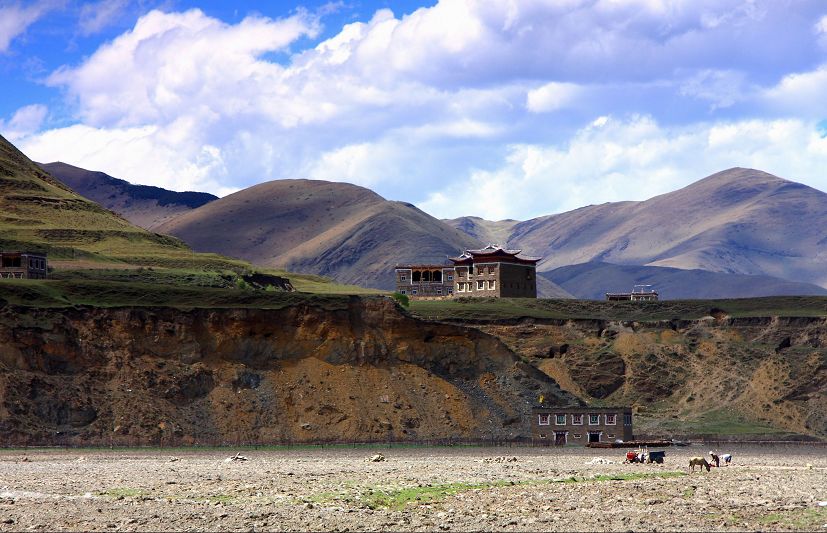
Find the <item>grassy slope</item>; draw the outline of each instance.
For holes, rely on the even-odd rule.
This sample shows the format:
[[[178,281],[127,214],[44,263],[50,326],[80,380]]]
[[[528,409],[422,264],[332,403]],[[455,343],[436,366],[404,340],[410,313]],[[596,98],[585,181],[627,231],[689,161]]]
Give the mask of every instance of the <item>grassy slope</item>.
[[[41,169],[5,139],[0,136],[0,249],[48,252],[50,264],[55,268],[54,281],[18,283],[4,280],[0,286],[0,298],[16,302],[42,302],[46,305],[66,305],[72,303],[114,305],[142,304],[152,300],[153,305],[178,304],[182,301],[204,305],[222,305],[247,300],[247,296],[230,296],[225,287],[233,286],[238,274],[249,274],[254,268],[247,262],[214,254],[196,253],[178,239],[144,230],[97,204],[75,193]],[[288,277],[298,291],[340,294],[365,294],[378,292],[353,286],[336,284],[320,276],[292,274],[280,270],[257,268],[257,272]],[[221,295],[227,295],[229,299],[222,303]]]
[[[827,316],[827,297],[813,296],[791,296],[742,299],[708,300],[678,300],[654,302],[613,302],[582,300],[507,299],[458,299],[451,301],[411,301],[410,311],[420,316],[435,319],[495,320],[527,318],[548,319],[597,319],[635,321],[647,321],[681,319],[698,319],[720,312],[733,317],[802,316]]]
[[[306,303],[333,309],[341,309],[346,306],[349,296],[345,294],[315,294],[307,292],[295,292],[248,290],[229,288],[203,287],[192,285],[162,285],[144,282],[123,282],[99,280],[34,280],[0,280],[0,305],[5,301],[11,304],[34,307],[66,307],[78,305],[87,305],[99,307],[143,306],[168,306],[181,308],[204,307],[231,308],[235,307],[276,309]]]

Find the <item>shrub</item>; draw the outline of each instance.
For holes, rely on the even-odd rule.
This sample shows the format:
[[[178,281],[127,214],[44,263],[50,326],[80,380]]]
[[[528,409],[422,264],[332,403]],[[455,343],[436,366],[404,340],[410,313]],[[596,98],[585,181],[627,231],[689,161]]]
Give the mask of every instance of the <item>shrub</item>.
[[[409,307],[410,301],[409,303],[409,299],[407,295],[396,292],[394,292],[392,296],[399,304],[405,307]]]

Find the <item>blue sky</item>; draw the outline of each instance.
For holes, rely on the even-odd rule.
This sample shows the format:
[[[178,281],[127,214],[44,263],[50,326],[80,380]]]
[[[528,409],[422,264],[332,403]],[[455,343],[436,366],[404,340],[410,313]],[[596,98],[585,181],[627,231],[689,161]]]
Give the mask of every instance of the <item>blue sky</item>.
[[[823,0],[495,0],[293,2],[221,2],[129,0],[13,2],[0,0],[0,131],[36,161],[64,161],[135,182],[182,190],[205,190],[221,195],[267,180],[299,177],[350,182],[370,187],[389,199],[411,202],[440,218],[467,215],[524,219],[606,201],[642,199],[678,188],[716,171],[735,166],[755,167],[827,191],[827,2]]]

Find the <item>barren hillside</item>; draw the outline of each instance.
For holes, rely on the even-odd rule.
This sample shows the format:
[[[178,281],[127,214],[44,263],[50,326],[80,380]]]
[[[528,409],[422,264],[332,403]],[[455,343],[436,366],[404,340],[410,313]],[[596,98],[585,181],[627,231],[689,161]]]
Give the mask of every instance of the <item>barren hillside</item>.
[[[461,218],[442,220],[447,224],[475,238],[480,242],[498,244],[505,246],[519,221],[510,219],[498,221],[491,221],[473,216],[459,217]]]
[[[350,184],[308,180],[280,180],[257,185],[208,204],[162,225],[158,230],[179,237],[199,251],[212,251],[245,259],[260,265],[279,267],[294,271],[330,276],[339,281],[386,289],[393,287],[393,267],[399,263],[447,263],[447,258],[466,248],[479,246],[479,242],[465,234],[446,225],[409,204],[388,201],[370,190]]]
[[[827,248],[822,229],[827,221],[827,194],[807,186],[782,179],[758,170],[734,168],[710,176],[680,190],[640,202],[619,202],[586,207],[562,214],[538,218],[517,224],[509,239],[509,245],[526,248],[529,253],[546,257],[539,269],[546,271],[562,266],[598,261],[620,264],[661,266],[744,274],[760,274],[827,287],[827,274],[823,259]]]

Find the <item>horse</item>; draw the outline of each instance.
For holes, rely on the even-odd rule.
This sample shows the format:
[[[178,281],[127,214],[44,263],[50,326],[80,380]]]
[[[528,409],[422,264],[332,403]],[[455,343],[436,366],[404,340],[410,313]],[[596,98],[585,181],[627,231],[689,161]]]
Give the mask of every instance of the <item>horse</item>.
[[[689,462],[690,471],[694,473],[695,466],[701,467],[701,471],[705,467],[709,473],[710,469],[710,465],[704,457],[692,457]]]

